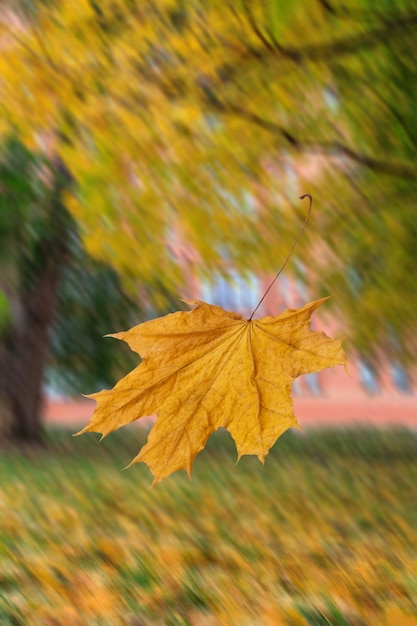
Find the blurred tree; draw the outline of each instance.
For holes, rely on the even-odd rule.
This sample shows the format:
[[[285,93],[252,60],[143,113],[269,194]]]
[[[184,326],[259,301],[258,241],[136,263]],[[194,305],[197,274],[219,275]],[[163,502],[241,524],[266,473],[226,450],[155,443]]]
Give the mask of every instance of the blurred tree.
[[[0,159],[0,429],[4,435],[32,442],[41,439],[41,393],[47,366],[54,380],[71,392],[90,391],[101,385],[112,386],[119,375],[133,359],[114,342],[103,349],[102,335],[117,328],[127,328],[144,313],[144,308],[123,292],[117,273],[103,263],[91,259],[82,248],[74,221],[62,203],[62,195],[71,183],[71,178],[61,163],[53,163],[27,150],[18,140],[9,140],[3,148]]]
[[[164,268],[158,279],[167,292],[178,289],[183,278],[166,242],[175,230],[200,253],[206,273],[221,265],[224,254],[240,270],[276,269],[298,227],[300,214],[288,210],[297,192],[313,192],[320,203],[299,254],[305,265],[320,274],[324,290],[330,288],[351,326],[349,333],[357,347],[369,357],[381,346],[397,358],[414,358],[417,321],[416,257],[417,227],[413,215],[417,180],[415,32],[417,13],[414,0],[351,0],[341,3],[330,0],[208,0],[162,0],[158,2],[127,0],[79,1],[59,0],[29,11],[27,1],[13,7],[3,1],[1,96],[4,131],[13,124],[27,141],[53,135],[54,150],[71,170],[79,186],[79,197],[68,199],[67,206],[80,225],[87,250],[97,259],[113,261],[126,277],[153,284],[156,268]],[[244,199],[256,192],[257,210]]]

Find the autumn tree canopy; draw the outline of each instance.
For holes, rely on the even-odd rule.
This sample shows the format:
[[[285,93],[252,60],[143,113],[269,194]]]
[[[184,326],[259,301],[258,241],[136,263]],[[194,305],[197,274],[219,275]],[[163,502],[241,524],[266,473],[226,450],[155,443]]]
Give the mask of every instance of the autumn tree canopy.
[[[76,6],[69,0],[39,4],[3,5],[1,32],[0,91],[2,132],[15,128],[28,143],[41,142],[63,160],[78,184],[77,198],[68,195],[67,204],[80,225],[89,251],[99,259],[110,260],[129,279],[180,291],[181,273],[169,246],[179,236],[198,252],[201,270],[207,272],[220,265],[224,256],[241,270],[276,270],[299,226],[301,209],[293,205],[300,192],[313,193],[317,199],[315,216],[299,253],[318,274],[325,291],[331,291],[351,325],[350,335],[363,352],[378,344],[403,357],[413,353],[411,334],[416,332],[417,291],[415,286],[417,227],[413,215],[417,183],[416,42],[417,11],[411,0],[371,3],[367,0],[338,3],[326,0],[261,1],[165,0],[158,2],[123,0],[80,0]]]

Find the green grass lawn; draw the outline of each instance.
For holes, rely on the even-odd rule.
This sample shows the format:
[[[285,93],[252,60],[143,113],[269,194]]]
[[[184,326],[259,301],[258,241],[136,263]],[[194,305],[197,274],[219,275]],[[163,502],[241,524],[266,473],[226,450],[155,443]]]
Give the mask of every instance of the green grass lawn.
[[[68,432],[50,431],[46,450],[29,451],[1,450],[0,465],[0,624],[29,626],[126,625],[260,626],[267,625],[353,625],[362,626],[411,624],[417,611],[417,433],[406,431],[289,431],[279,440],[262,466],[256,458],[245,457],[237,464],[233,442],[225,432],[217,433],[195,463],[192,483],[184,473],[177,474],[148,491],[152,476],[141,463],[121,472],[145,440],[140,430],[124,430],[99,443],[95,434],[73,439]]]

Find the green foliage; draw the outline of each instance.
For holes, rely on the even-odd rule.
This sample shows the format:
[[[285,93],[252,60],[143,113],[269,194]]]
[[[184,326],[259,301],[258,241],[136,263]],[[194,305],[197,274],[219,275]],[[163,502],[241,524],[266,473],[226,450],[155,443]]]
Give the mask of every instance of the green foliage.
[[[131,322],[134,315],[140,315],[137,304],[123,292],[117,273],[109,267],[93,260],[80,250],[64,272],[58,291],[58,303],[53,326],[51,332],[51,351],[49,365],[49,378],[59,390],[72,393],[93,391],[97,385],[111,387],[124,367],[133,367],[137,361],[130,357],[129,351],[123,351],[115,342],[103,341],[103,336],[113,328],[126,328]]]
[[[2,146],[0,158],[0,258],[9,283],[15,281],[15,289],[22,297],[36,287],[36,278],[52,260],[57,227],[64,227],[70,241],[75,235],[74,221],[59,201],[63,186],[68,186],[69,182],[58,166],[47,159],[37,151],[27,149],[16,136],[8,136]],[[49,254],[44,254],[50,245]]]
[[[116,271],[109,266],[88,256],[82,248],[78,247],[63,275],[59,286],[57,307],[54,324],[51,331],[51,349],[48,379],[58,388],[71,394],[82,391],[86,393],[95,391],[97,387],[112,387],[120,376],[137,365],[138,357],[118,342],[108,340],[103,342],[103,335],[118,330],[124,330],[147,319],[151,314],[149,305],[126,291]],[[170,307],[174,311],[174,302]],[[169,312],[168,306],[163,312]]]
[[[4,334],[10,329],[12,321],[11,308],[7,297],[4,292],[0,288],[0,338]]]
[[[2,259],[11,253],[12,248],[21,243],[25,245],[32,228],[32,215],[34,203],[41,200],[40,181],[34,183],[35,179],[34,172],[37,162],[33,154],[15,137],[8,137],[2,146],[0,158],[0,254]]]

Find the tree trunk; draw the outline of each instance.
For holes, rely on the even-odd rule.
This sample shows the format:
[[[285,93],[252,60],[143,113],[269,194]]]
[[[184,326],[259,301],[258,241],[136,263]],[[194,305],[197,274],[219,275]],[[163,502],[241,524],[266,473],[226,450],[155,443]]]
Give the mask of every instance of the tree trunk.
[[[45,365],[48,353],[49,332],[54,316],[60,268],[58,262],[55,266],[47,268],[38,278],[37,284],[32,296],[24,305],[22,323],[15,333],[13,344],[13,352],[10,356],[10,367],[8,391],[10,400],[9,405],[12,415],[11,434],[13,438],[29,442],[38,442],[42,439],[41,416],[42,384]]]

